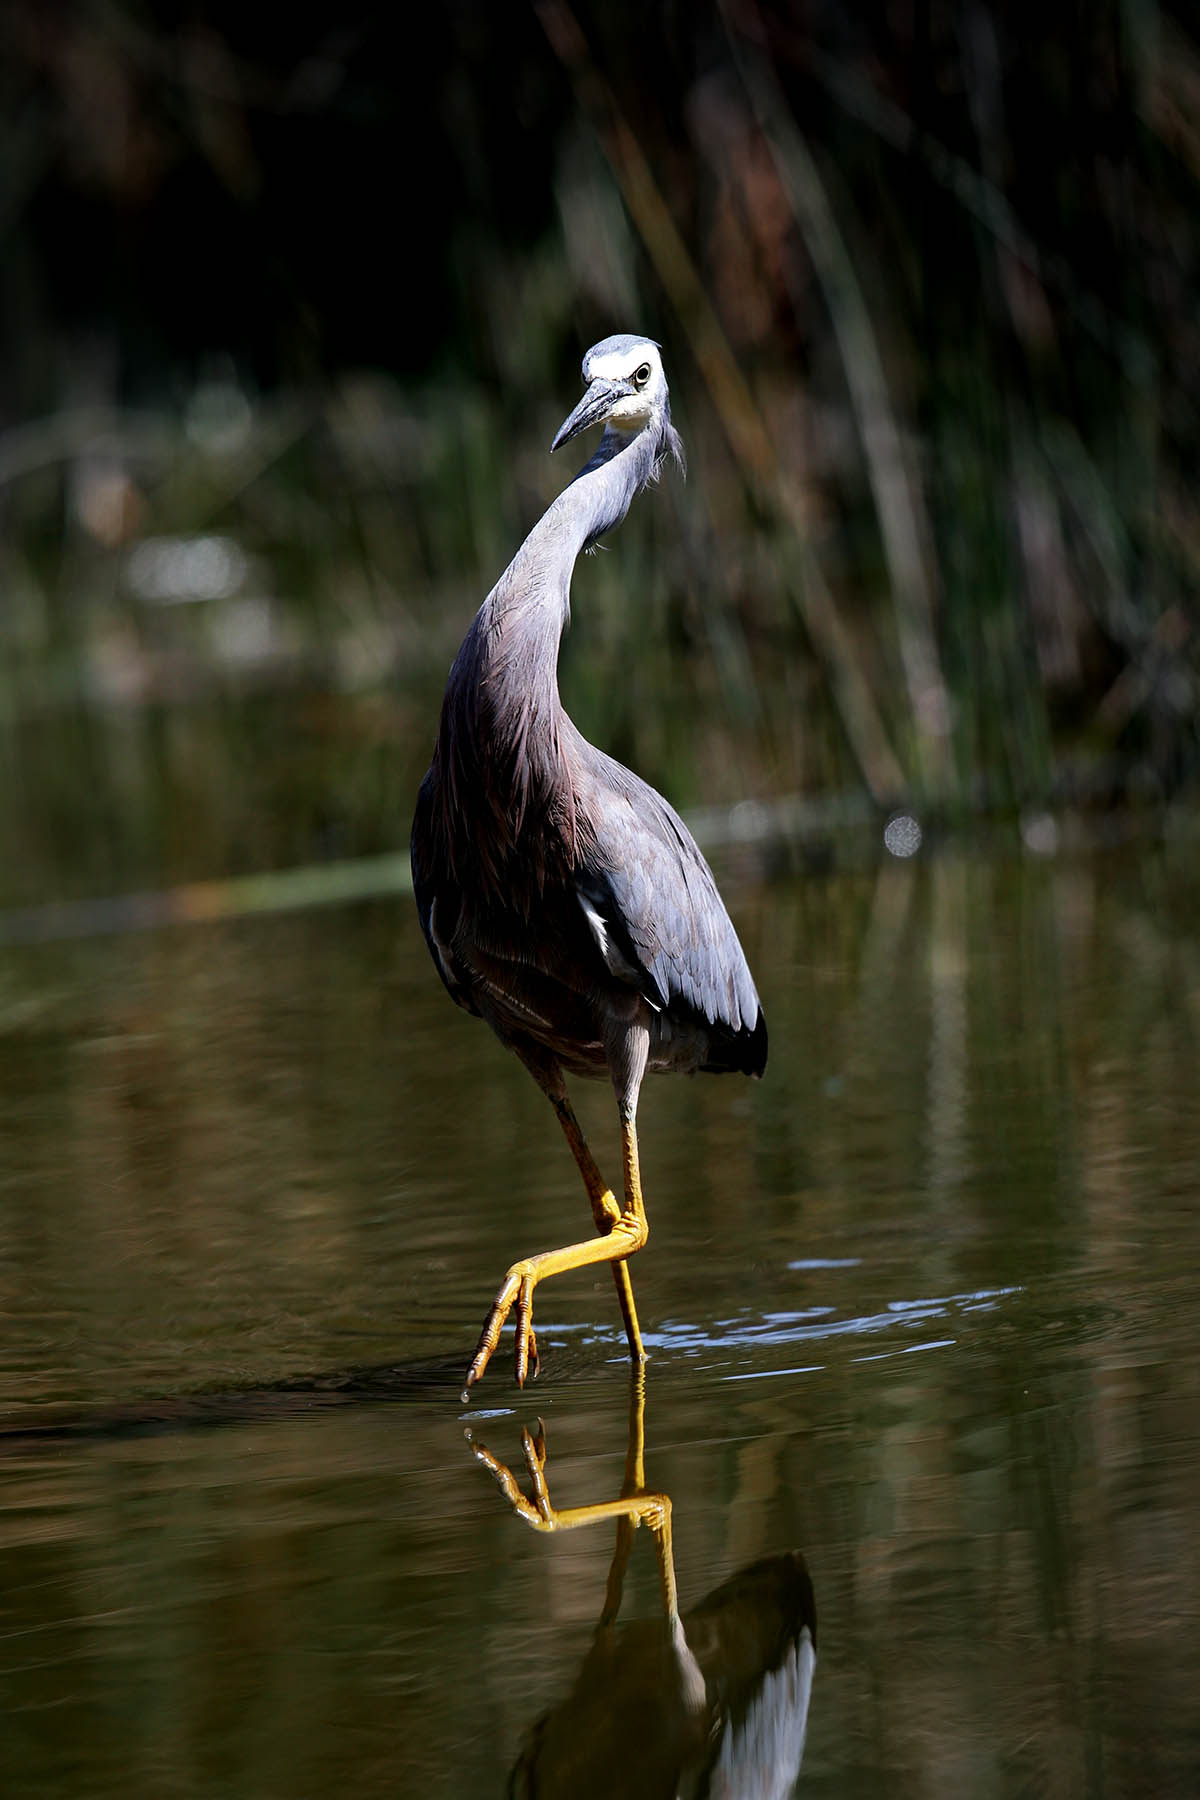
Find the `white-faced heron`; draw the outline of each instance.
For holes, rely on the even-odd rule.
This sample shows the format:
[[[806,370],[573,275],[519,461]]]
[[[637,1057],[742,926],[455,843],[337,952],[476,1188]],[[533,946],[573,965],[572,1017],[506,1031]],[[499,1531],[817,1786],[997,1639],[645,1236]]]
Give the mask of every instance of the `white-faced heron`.
[[[617,524],[669,454],[682,461],[658,345],[646,338],[620,334],[595,345],[582,361],[586,392],[553,441],[552,452],[595,423],[605,428],[596,453],[539,520],[477,613],[450,671],[432,763],[420,789],[410,846],[420,922],[439,974],[456,1002],[484,1019],[526,1065],[555,1108],[589,1193],[597,1238],[523,1258],[510,1268],[488,1315],[467,1378],[468,1387],[482,1375],[515,1302],[517,1383],[539,1367],[531,1310],[535,1285],[548,1276],[606,1261],[612,1265],[631,1356],[642,1362],[644,1351],[625,1259],[648,1241],[635,1120],[641,1081],[648,1070],[763,1073],[768,1036],[754,980],[707,863],[680,816],[652,787],[584,739],[559,701],[557,663],[576,557]],[[623,1204],[619,1204],[597,1168],[568,1097],[565,1074],[610,1075],[619,1107],[624,1167]]]

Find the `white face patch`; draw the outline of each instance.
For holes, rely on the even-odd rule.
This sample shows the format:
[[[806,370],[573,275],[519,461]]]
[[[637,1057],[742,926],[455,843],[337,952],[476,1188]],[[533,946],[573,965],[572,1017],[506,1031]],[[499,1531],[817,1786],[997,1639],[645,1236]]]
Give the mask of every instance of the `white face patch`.
[[[607,426],[616,430],[633,432],[641,429],[665,391],[665,379],[660,355],[656,346],[646,340],[598,355],[590,352],[583,365],[584,380],[590,382],[596,380],[631,381],[636,371],[648,366],[650,371],[648,381],[634,393],[619,399],[606,411],[605,420]]]
[[[590,351],[583,361],[583,381],[592,382],[632,382],[635,371],[649,367],[649,381],[624,400],[619,400],[608,416],[610,423],[621,423],[622,419],[633,425],[640,425],[666,385],[666,377],[662,371],[662,356],[658,355],[658,346],[642,340],[639,344],[626,344],[623,349],[610,349],[601,357]]]
[[[585,360],[583,372],[586,382],[598,378],[614,380],[631,379],[635,371],[647,364],[652,372],[642,392],[648,396],[657,392],[663,381],[663,368],[658,348],[647,341],[599,356],[592,354]]]

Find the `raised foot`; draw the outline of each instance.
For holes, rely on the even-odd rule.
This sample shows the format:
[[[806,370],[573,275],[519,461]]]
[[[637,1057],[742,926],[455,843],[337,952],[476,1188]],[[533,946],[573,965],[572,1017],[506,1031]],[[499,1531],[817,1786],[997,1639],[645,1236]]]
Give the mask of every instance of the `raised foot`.
[[[468,1390],[482,1375],[497,1345],[501,1331],[511,1309],[516,1302],[515,1380],[522,1388],[531,1369],[535,1379],[540,1370],[540,1362],[532,1320],[532,1300],[536,1279],[531,1262],[527,1261],[515,1265],[510,1269],[485,1321],[474,1357],[467,1373],[466,1386]]]
[[[647,1237],[645,1223],[630,1212],[619,1215],[606,1234],[598,1239],[539,1254],[516,1263],[509,1270],[484,1323],[478,1344],[466,1377],[466,1392],[481,1378],[495,1350],[508,1315],[516,1305],[514,1373],[517,1385],[522,1388],[531,1372],[536,1379],[540,1365],[532,1317],[534,1289],[539,1281],[551,1275],[602,1262],[618,1262],[642,1247]],[[639,1334],[635,1348],[644,1361]]]

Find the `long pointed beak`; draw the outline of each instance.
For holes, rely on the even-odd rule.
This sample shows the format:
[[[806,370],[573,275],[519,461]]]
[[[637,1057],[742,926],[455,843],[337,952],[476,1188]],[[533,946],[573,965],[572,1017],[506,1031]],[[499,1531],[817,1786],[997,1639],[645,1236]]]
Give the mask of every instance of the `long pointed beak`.
[[[615,402],[634,393],[633,389],[628,382],[597,377],[591,383],[578,404],[560,428],[551,445],[552,454],[592,425],[605,419]]]

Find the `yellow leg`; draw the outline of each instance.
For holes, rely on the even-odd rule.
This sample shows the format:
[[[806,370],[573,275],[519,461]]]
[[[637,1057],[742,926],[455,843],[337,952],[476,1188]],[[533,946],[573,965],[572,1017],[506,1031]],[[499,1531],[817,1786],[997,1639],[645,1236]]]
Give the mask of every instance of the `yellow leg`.
[[[605,1184],[569,1099],[564,1096],[552,1098],[552,1103],[584,1182],[589,1197],[597,1232],[605,1236],[619,1218],[621,1209],[609,1187]]]
[[[569,1100],[564,1096],[551,1099],[585,1184],[598,1234],[606,1236],[620,1217],[621,1211],[610,1188],[605,1184]],[[623,1259],[612,1264],[613,1276],[631,1355],[636,1363],[644,1363],[645,1356],[627,1262]]]
[[[550,1276],[608,1261],[624,1273],[617,1285],[634,1362],[644,1362],[645,1354],[624,1259],[644,1246],[650,1234],[641,1192],[635,1124],[631,1117],[622,1119],[625,1207],[614,1219],[611,1215],[612,1195],[602,1188],[593,1202],[594,1215],[603,1216],[607,1229],[600,1238],[533,1255],[511,1266],[485,1321],[466,1380],[467,1390],[482,1376],[497,1345],[505,1320],[516,1305],[515,1379],[522,1388],[531,1368],[536,1376],[538,1365],[536,1341],[532,1321],[533,1293],[538,1282]],[[581,1150],[575,1155],[592,1195],[595,1186],[589,1180],[589,1167],[597,1185],[601,1179],[572,1112],[569,1116]],[[572,1133],[564,1119],[569,1141]]]
[[[641,1187],[637,1137],[634,1119],[623,1115],[621,1125],[623,1154],[626,1215],[632,1211],[641,1223],[644,1234],[648,1237],[648,1227]]]

